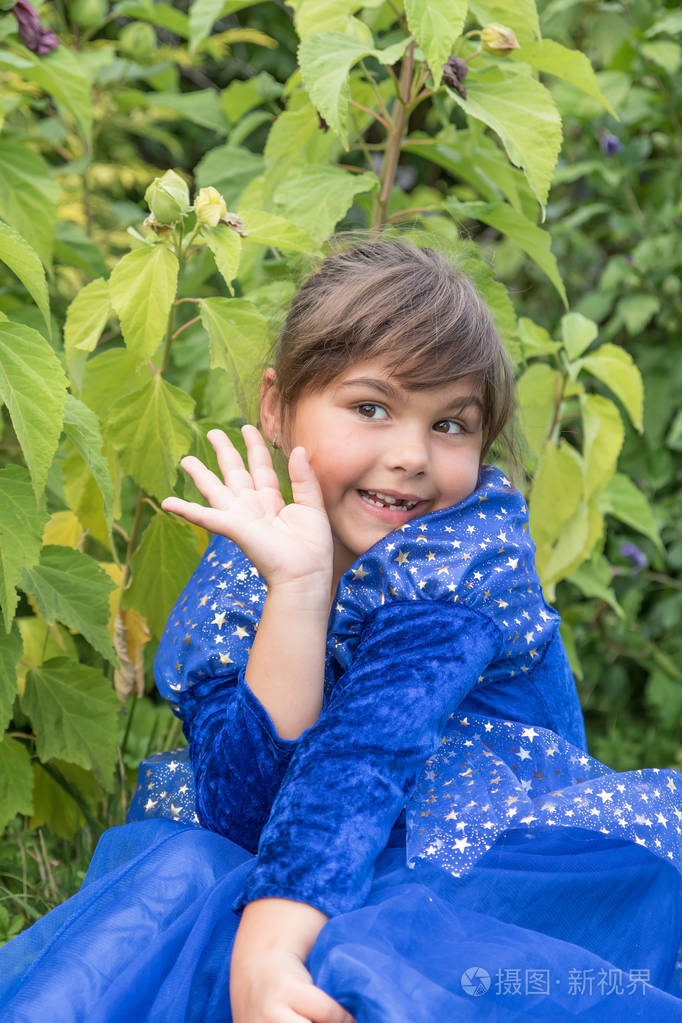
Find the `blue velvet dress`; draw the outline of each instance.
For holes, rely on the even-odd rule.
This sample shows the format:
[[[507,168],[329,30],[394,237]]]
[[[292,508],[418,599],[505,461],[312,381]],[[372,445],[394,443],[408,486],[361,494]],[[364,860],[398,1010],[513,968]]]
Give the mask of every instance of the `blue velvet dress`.
[[[0,1019],[20,1023],[229,1023],[229,955],[243,905],[257,898],[283,897],[315,905],[330,917],[306,961],[314,980],[363,1023],[492,1023],[521,1020],[682,1021],[682,891],[682,773],[656,768],[618,773],[588,756],[577,694],[558,631],[558,616],[545,602],[536,572],[524,501],[498,470],[484,466],[477,490],[462,503],[409,522],[369,549],[341,578],[329,621],[323,710],[317,722],[294,741],[282,739],[243,675],[264,601],[266,584],[234,543],[216,536],[170,617],[156,660],[157,685],[182,720],[188,747],[144,761],[128,824],[103,835],[81,891],[0,951]]]

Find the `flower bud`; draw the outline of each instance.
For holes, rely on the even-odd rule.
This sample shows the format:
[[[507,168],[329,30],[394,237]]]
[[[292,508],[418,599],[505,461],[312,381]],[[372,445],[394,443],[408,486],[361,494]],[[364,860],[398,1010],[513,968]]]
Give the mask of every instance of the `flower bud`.
[[[145,199],[154,216],[154,222],[160,226],[173,224],[190,211],[188,186],[180,176],[174,171],[170,170],[161,176],[154,179],[145,192]]]
[[[44,56],[60,46],[59,40],[55,34],[43,26],[34,7],[28,0],[18,0],[11,9],[18,23],[18,30],[21,41],[28,49],[40,56]]]
[[[506,56],[513,50],[519,48],[519,44],[514,31],[506,26],[496,23],[490,23],[482,29],[480,37],[483,49],[492,54],[499,56]]]
[[[119,47],[121,52],[131,60],[142,61],[151,56],[154,52],[157,46],[156,34],[154,28],[149,24],[141,22],[132,22],[125,26],[119,35]]]
[[[214,187],[210,186],[201,188],[195,200],[194,209],[198,223],[204,225],[212,227],[216,227],[223,217],[227,216],[227,209],[225,201],[221,194]]]

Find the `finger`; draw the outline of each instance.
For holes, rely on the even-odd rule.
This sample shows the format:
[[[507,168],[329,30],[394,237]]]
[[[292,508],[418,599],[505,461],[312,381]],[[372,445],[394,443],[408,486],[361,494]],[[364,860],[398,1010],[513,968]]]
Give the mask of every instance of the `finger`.
[[[213,508],[228,508],[233,496],[223,482],[197,458],[193,456],[187,456],[182,459],[180,464],[182,468],[190,477],[201,494]]]
[[[309,983],[296,991],[295,999],[291,999],[291,1008],[300,1013],[306,1018],[310,1018],[315,1023],[355,1023],[354,1019],[350,1013],[321,989]]]
[[[317,509],[325,511],[322,493],[318,479],[303,447],[297,446],[291,453],[289,461],[289,472],[292,488],[292,495],[296,503]]]
[[[172,496],[163,500],[161,506],[163,510],[180,516],[186,520],[207,530],[233,539],[237,542],[237,534],[239,530],[239,523],[230,519],[226,511],[204,506],[193,502],[188,502]]]
[[[273,466],[271,457],[264,440],[258,429],[250,424],[242,426],[242,434],[246,443],[250,475],[256,489],[269,488],[280,492],[279,480]]]
[[[217,457],[219,467],[226,485],[236,493],[245,489],[254,489],[253,481],[249,472],[245,467],[240,454],[225,433],[221,430],[216,429],[208,431],[207,438],[213,447]]]

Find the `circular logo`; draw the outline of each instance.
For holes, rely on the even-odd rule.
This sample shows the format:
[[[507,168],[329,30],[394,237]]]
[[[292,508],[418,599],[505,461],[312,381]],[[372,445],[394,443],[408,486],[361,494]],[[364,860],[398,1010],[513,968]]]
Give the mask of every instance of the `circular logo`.
[[[486,993],[490,989],[491,979],[489,974],[483,967],[470,967],[462,974],[461,981],[461,985],[464,992],[471,996],[477,997]]]

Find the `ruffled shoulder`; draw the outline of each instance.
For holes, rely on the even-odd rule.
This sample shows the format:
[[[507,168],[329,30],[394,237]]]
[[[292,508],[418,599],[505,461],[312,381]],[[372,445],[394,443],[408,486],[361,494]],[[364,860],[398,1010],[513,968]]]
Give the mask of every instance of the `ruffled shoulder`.
[[[340,580],[330,618],[327,658],[343,671],[349,666],[366,618],[385,603],[397,601],[433,600],[466,606],[490,618],[502,633],[504,656],[532,663],[539,648],[550,640],[558,627],[560,617],[546,604],[535,566],[535,548],[528,531],[528,510],[522,496],[499,469],[487,465],[482,468],[477,489],[462,502],[415,519],[388,534],[359,558]]]
[[[202,559],[176,603],[170,615],[159,646],[154,666],[156,684],[162,696],[169,701],[174,712],[183,717],[182,696],[199,684],[217,678],[236,677],[238,670],[246,665],[256,629],[260,620],[267,589],[266,582],[235,542],[222,536],[214,535]]]

